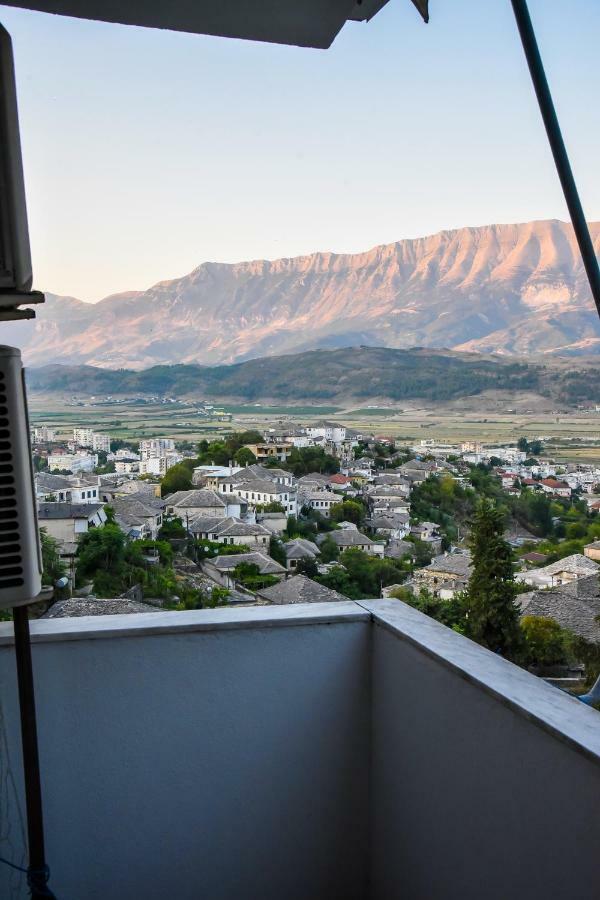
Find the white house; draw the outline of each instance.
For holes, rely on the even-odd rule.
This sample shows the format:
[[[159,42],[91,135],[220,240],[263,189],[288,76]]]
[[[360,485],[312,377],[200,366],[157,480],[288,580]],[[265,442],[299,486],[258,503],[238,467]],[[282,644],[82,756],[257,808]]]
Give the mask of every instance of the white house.
[[[574,554],[544,567],[521,571],[515,574],[515,580],[538,588],[548,588],[568,584],[581,578],[600,572],[600,566],[597,562],[585,555],[579,554]]]
[[[57,453],[53,454],[49,454],[47,459],[49,471],[60,469],[65,470],[69,470],[74,473],[81,472],[92,472],[94,468],[98,465],[98,458],[96,454],[86,453],[72,454]]]
[[[329,518],[331,513],[331,507],[342,502],[342,498],[331,491],[317,491],[304,493],[300,495],[300,501],[303,507],[305,506],[317,512],[325,518]]]
[[[272,535],[271,531],[261,525],[254,523],[246,523],[234,517],[229,516],[223,519],[204,517],[198,517],[189,526],[189,531],[198,538],[224,544],[247,546],[253,550],[261,550],[267,552]]]
[[[372,540],[368,537],[357,530],[349,529],[335,530],[327,534],[327,538],[330,538],[338,547],[341,552],[350,549],[356,549],[375,556],[384,557],[385,549],[384,543],[379,543]]]
[[[62,543],[72,543],[77,541],[81,535],[87,533],[90,528],[101,526],[106,522],[106,515],[103,505],[97,503],[43,502],[38,505],[38,520],[41,527],[45,528],[47,533]]]

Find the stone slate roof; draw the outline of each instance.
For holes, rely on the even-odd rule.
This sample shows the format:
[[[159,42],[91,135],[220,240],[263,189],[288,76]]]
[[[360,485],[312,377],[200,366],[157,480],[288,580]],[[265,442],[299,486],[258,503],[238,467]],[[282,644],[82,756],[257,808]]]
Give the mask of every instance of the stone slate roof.
[[[207,559],[206,563],[213,566],[220,571],[226,571],[234,569],[238,564],[243,563],[257,565],[261,574],[272,574],[277,575],[286,573],[286,569],[278,563],[263,553],[257,552],[219,556],[208,560]]]
[[[288,559],[314,558],[320,554],[320,551],[316,544],[306,539],[298,538],[285,543],[284,548],[287,560]]]
[[[388,544],[385,549],[385,556],[390,558],[399,559],[406,555],[414,556],[415,552],[415,547],[414,543],[407,541],[399,540],[397,541],[393,541]]]
[[[114,499],[110,505],[113,509],[116,517],[132,517],[143,520],[156,517],[161,514],[161,508],[146,502],[146,500],[140,500],[133,498]]]
[[[330,491],[317,491],[301,492],[301,496],[303,500],[307,501],[328,500],[335,504],[342,502],[340,496]]]
[[[564,572],[577,575],[592,574],[600,569],[600,565],[593,560],[581,554],[573,554],[542,568],[537,570],[537,574],[543,574],[551,576]]]
[[[225,520],[221,517],[212,517],[198,516],[191,521],[189,525],[189,530],[193,533],[214,533],[219,524]]]
[[[197,489],[198,490],[178,491],[166,499],[168,505],[177,509],[224,507],[226,506],[226,502],[221,495],[216,492],[211,490]]]
[[[471,570],[471,554],[446,554],[435,557],[432,562],[423,570],[433,572],[438,572],[443,574],[454,575],[465,577],[469,577]]]
[[[271,532],[261,524],[245,523],[234,517],[229,517],[222,520],[215,530],[218,536],[250,536],[254,535],[263,536],[271,536]]]
[[[103,503],[81,503],[59,502],[49,502],[45,503],[41,503],[38,508],[38,519],[45,520],[80,519],[89,519],[99,510],[103,508]]]
[[[595,549],[600,550],[600,540],[598,541],[592,542],[586,545],[585,545],[584,549]]]
[[[55,490],[64,490],[72,487],[71,483],[65,476],[57,475],[47,472],[35,473],[35,486],[40,491],[44,491],[51,492]]]
[[[282,477],[287,478],[293,477],[291,473],[282,469],[273,467],[269,467],[256,463],[247,467],[242,471],[250,473],[261,480],[275,480]]]
[[[600,614],[600,577],[596,574],[580,578],[574,582],[545,590],[534,591],[519,595],[517,599],[523,616],[542,616],[552,618],[562,627],[588,640],[596,642],[600,642],[600,626],[595,620]]]
[[[166,505],[166,501],[154,495],[155,494],[144,491],[138,491],[134,492],[131,492],[125,496],[116,498],[114,502],[122,502],[128,503],[135,501],[142,503],[147,507],[154,508],[160,510],[164,509]]]
[[[335,530],[327,534],[327,537],[331,538],[337,545],[339,547],[343,548],[360,546],[365,545],[370,545],[374,543],[371,539],[360,532],[347,529],[349,530]]]
[[[303,575],[296,575],[284,581],[258,592],[258,596],[275,604],[287,604],[347,601],[347,597],[322,585]]]
[[[194,533],[212,533],[218,536],[247,536],[254,535],[271,537],[271,532],[262,525],[253,523],[245,523],[235,517],[203,517],[201,516],[194,519],[188,528]]]
[[[41,618],[48,619],[67,617],[92,616],[154,612],[159,612],[159,609],[151,605],[124,598],[104,599],[72,598],[55,602]]]
[[[255,477],[251,477],[246,480],[239,480],[231,482],[237,486],[238,490],[253,491],[260,493],[270,494],[293,493],[294,489],[292,485],[287,485],[266,479],[260,479]]]
[[[297,482],[299,487],[310,484],[317,484],[328,485],[330,476],[317,473],[312,473],[310,474],[301,476]]]

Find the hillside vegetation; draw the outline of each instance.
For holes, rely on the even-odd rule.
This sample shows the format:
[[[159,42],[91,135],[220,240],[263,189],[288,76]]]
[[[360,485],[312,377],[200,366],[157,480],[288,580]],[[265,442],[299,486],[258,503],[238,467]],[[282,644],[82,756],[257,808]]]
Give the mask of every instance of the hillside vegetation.
[[[377,398],[399,401],[417,399],[434,402],[445,402],[494,390],[516,394],[533,393],[569,405],[580,403],[600,403],[600,368],[592,362],[573,364],[563,361],[525,361],[419,349],[405,350],[360,347],[265,358],[227,366],[206,367],[194,365],[155,366],[142,371],[100,369],[95,367],[53,365],[27,371],[28,390],[83,395],[159,395],[253,402],[266,399],[289,402],[350,400],[359,402]]]

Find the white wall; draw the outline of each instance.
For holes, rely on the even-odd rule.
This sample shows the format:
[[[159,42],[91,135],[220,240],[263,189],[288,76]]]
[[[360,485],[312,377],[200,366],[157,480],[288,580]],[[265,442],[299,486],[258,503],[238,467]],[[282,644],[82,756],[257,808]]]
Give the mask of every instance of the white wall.
[[[368,606],[383,613],[383,623],[373,630],[372,900],[598,900],[600,880],[600,714],[396,601],[376,601]],[[389,631],[390,621],[399,630]]]
[[[56,896],[84,900],[199,900],[312,900],[339,897],[349,900],[364,900],[367,875],[368,834],[369,626],[363,621],[340,622],[333,626],[292,610],[299,626],[285,624],[291,612],[262,609],[109,617],[122,622],[125,635],[142,620],[183,624],[212,620],[239,622],[235,630],[197,631],[131,636],[49,641],[34,646],[48,857]],[[13,769],[20,772],[13,647],[0,647],[0,688]],[[33,626],[55,632],[74,628],[80,637],[93,634],[99,619],[51,620]],[[7,870],[0,866],[0,896],[8,898]],[[256,621],[252,627],[238,627],[243,611]],[[0,843],[0,855],[12,854],[10,846]]]

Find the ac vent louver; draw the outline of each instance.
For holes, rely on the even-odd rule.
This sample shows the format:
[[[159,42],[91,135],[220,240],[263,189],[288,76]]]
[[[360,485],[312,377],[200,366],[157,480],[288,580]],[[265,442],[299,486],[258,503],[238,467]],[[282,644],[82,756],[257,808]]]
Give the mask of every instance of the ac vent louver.
[[[26,402],[22,364],[19,351],[9,347],[0,347],[0,607],[12,607],[27,603],[40,593],[41,586],[41,563]]]

